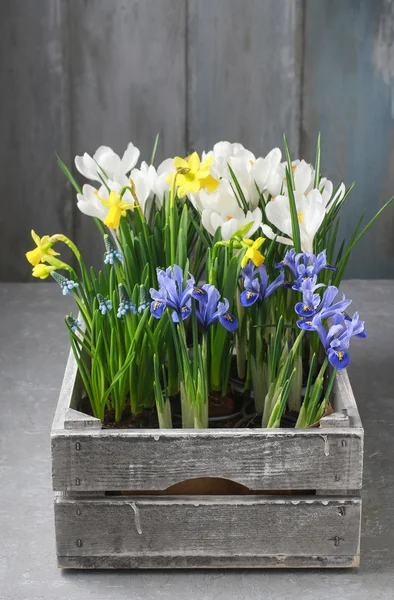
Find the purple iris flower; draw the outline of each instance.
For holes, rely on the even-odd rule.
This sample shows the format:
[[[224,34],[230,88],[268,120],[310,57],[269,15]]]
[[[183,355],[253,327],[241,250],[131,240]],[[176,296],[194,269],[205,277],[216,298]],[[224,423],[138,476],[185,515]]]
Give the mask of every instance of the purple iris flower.
[[[208,329],[212,325],[219,321],[221,325],[233,333],[238,327],[238,321],[233,315],[228,312],[229,304],[228,300],[225,297],[221,303],[220,300],[220,294],[216,287],[206,283],[202,288],[207,294],[208,299],[207,302],[199,302],[199,307],[196,311],[197,318],[204,329]]]
[[[278,277],[270,284],[268,284],[268,277],[266,269],[264,265],[255,268],[251,260],[241,272],[244,278],[244,286],[245,290],[240,294],[240,301],[242,306],[247,307],[252,305],[257,302],[261,303],[278,289],[284,282],[284,274],[283,270]]]
[[[303,300],[295,305],[295,312],[302,318],[297,321],[297,325],[302,329],[311,330],[313,329],[311,321],[316,314],[320,315],[321,319],[329,318],[338,313],[343,313],[350,304],[352,300],[346,300],[344,294],[341,300],[334,302],[338,292],[338,288],[334,286],[328,286],[325,290],[321,299],[319,292],[315,294],[315,290],[325,285],[322,284],[316,284],[316,276],[303,280],[301,286],[301,291],[303,294]]]
[[[151,314],[157,319],[161,318],[166,307],[172,308],[175,312],[172,314],[172,318],[176,323],[178,320],[178,316],[181,315],[183,320],[189,316],[191,312],[191,298],[193,297],[203,303],[208,301],[208,293],[200,287],[195,285],[195,280],[193,276],[189,274],[189,278],[184,286],[183,277],[183,271],[178,265],[174,265],[173,268],[169,267],[165,270],[157,269],[157,275],[159,286],[159,290],[152,288],[150,290],[152,300],[151,305]]]
[[[365,329],[364,322],[359,320],[359,316],[357,311],[350,320],[346,319],[344,314],[340,313],[335,314],[332,319],[332,325],[327,331],[322,323],[321,315],[318,314],[313,317],[312,324],[313,329],[317,332],[326,352],[330,364],[335,368],[341,370],[347,368],[350,362],[350,357],[347,351],[350,344],[350,339],[354,336],[361,337]]]
[[[336,268],[331,266],[327,263],[326,250],[321,251],[317,256],[311,253],[302,253],[296,254],[295,248],[287,251],[282,261],[274,266],[281,269],[288,267],[294,278],[295,282],[292,287],[296,290],[300,290],[301,285],[303,280],[316,276],[325,268],[336,272]]]

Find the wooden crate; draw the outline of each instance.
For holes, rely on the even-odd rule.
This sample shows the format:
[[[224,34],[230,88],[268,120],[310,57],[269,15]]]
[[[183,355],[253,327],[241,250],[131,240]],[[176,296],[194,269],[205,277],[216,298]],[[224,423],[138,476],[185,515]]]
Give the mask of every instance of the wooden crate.
[[[58,563],[60,567],[83,568],[278,567],[354,567],[359,565],[363,440],[363,430],[346,371],[337,375],[334,403],[335,413],[322,419],[321,428],[300,430],[291,429],[131,430],[102,429],[99,420],[75,410],[81,397],[81,386],[74,357],[70,353],[52,430],[53,488],[55,492],[55,520]],[[182,486],[178,495],[176,484],[185,481]],[[202,481],[204,494],[197,493]],[[206,489],[207,480],[216,484]]]

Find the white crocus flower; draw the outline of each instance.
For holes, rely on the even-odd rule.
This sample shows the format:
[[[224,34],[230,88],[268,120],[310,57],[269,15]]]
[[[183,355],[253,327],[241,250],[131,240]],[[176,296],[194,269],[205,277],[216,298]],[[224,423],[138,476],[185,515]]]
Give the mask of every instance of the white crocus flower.
[[[118,181],[134,168],[139,158],[140,152],[130,141],[121,159],[110,147],[104,146],[99,147],[92,157],[86,153],[82,156],[76,156],[75,163],[77,170],[88,179],[101,182],[104,179],[109,179],[113,181]]]
[[[201,213],[205,210],[209,210],[221,215],[226,219],[230,218],[233,214],[239,210],[239,205],[229,182],[223,179],[222,179],[217,187],[212,193],[205,189],[201,189],[199,192],[189,194],[189,198],[194,207]]]
[[[256,160],[255,155],[241,144],[224,141],[216,143],[211,151],[202,153],[202,161],[212,156],[212,161],[210,171],[212,176],[216,179],[225,181],[232,185],[234,185],[232,177],[228,166],[230,166],[235,175],[244,195],[249,208],[252,210],[258,206],[259,196],[253,179],[251,176],[251,169]]]
[[[312,165],[303,160],[296,160],[292,162],[293,173],[295,188],[295,198],[299,197],[304,194],[308,194],[314,187],[315,168]],[[319,184],[319,191],[320,191],[323,204],[327,211],[337,202],[341,200],[345,193],[345,187],[342,182],[334,196],[332,196],[333,192],[333,185],[331,181],[324,177],[321,177]],[[287,184],[284,179],[284,193],[287,194]],[[283,173],[285,172],[286,163],[282,163]]]
[[[146,162],[142,162],[139,169],[133,169],[130,173],[129,177],[140,189],[144,188],[144,193],[142,197],[137,194],[140,203],[143,208],[146,215],[149,214],[154,197],[158,208],[162,207],[164,196],[168,193],[170,186],[166,180],[168,176],[175,171],[174,160],[171,158],[162,162],[157,169],[152,165],[148,165]]]
[[[238,166],[244,164],[252,166],[256,159],[253,153],[248,150],[240,143],[231,143],[226,141],[222,141],[215,144],[211,151],[202,153],[202,161],[211,156],[212,155],[211,173],[216,179],[224,178],[228,179],[229,175],[228,167],[228,163],[233,164],[235,168],[239,160]]]
[[[307,194],[297,195],[296,200],[295,198],[299,224],[302,251],[312,253],[314,238],[322,223],[325,215],[325,208],[321,194],[318,189],[314,189]],[[288,197],[282,195],[267,203],[266,208],[266,214],[269,221],[281,232],[287,237],[277,235],[277,241],[281,243],[293,246],[291,218],[289,201]],[[266,224],[261,227],[265,236],[271,239],[275,239],[275,235],[272,228]]]
[[[104,193],[106,190],[104,186],[101,187],[100,190],[96,190],[93,186],[89,184],[85,184],[82,189],[82,194],[78,193],[77,196],[77,205],[80,211],[85,215],[98,218],[103,221],[106,217],[108,213],[108,209],[103,205],[99,198],[99,195]]]
[[[204,209],[202,213],[202,223],[203,225],[211,235],[215,235],[216,230],[221,227],[222,240],[229,240],[236,232],[240,227],[249,223],[253,223],[250,230],[248,231],[247,236],[250,237],[261,227],[262,219],[261,209],[257,208],[252,212],[248,211],[246,215],[242,209],[238,207],[231,216],[225,216],[209,209]]]
[[[153,190],[160,203],[162,203],[164,196],[168,193],[170,189],[170,185],[167,181],[167,177],[171,174],[175,172],[174,158],[168,158],[163,161],[157,168],[157,178]]]
[[[122,190],[128,185],[130,187],[130,180],[124,176],[121,182],[109,180],[97,190],[89,184],[85,184],[82,189],[82,194],[77,194],[78,201],[77,205],[80,211],[91,217],[96,217],[102,221],[109,227],[113,227],[118,228],[121,215],[124,210],[132,209],[135,204],[134,197],[129,188],[125,190],[121,197]],[[141,206],[143,208],[148,195],[148,191],[143,180],[137,177],[133,183],[135,192]],[[107,218],[114,204],[119,206],[117,219],[113,220],[110,214],[110,223]]]
[[[284,168],[282,163],[281,165],[281,152],[279,148],[275,148],[267,154],[265,158],[261,157],[257,158],[251,169],[251,177],[258,187],[261,193],[266,196],[270,195],[274,197],[280,194],[283,186]]]

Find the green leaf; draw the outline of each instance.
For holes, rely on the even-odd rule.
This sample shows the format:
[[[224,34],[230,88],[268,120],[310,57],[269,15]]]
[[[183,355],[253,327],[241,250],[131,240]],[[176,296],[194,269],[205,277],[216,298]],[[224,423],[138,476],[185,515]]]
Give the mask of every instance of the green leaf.
[[[290,210],[292,226],[292,230],[293,244],[295,249],[297,253],[301,253],[301,242],[299,226],[298,215],[297,209],[295,201],[293,183],[294,180],[290,174],[292,172],[286,167],[286,177]]]
[[[240,238],[244,238],[250,230],[254,224],[253,220],[252,222],[243,225],[231,236],[231,240],[235,240]]]
[[[241,187],[236,176],[229,163],[228,164],[228,168],[238,194],[240,200],[242,204],[241,208],[246,212],[249,210],[248,203]]]
[[[155,139],[150,161],[150,165],[153,165],[154,163],[155,158],[159,140],[160,136],[160,133],[157,133]]]
[[[343,273],[342,267],[347,261],[353,249],[356,245],[375,222],[379,217],[394,200],[393,196],[376,214],[369,222],[360,233],[349,245],[342,258],[340,262],[337,266],[339,272]]]
[[[57,161],[62,171],[73,186],[77,193],[78,193],[82,194],[82,190],[80,186],[65,163],[62,160],[58,154],[56,152]]]
[[[292,166],[292,163],[288,146],[287,141],[285,134],[283,135],[285,152],[287,163],[287,167],[289,171],[293,190],[295,188],[294,177]]]
[[[320,140],[321,136],[319,131],[318,135],[317,146],[316,154],[315,169],[314,184],[314,188],[317,189],[319,188],[320,176],[320,161],[321,153]]]

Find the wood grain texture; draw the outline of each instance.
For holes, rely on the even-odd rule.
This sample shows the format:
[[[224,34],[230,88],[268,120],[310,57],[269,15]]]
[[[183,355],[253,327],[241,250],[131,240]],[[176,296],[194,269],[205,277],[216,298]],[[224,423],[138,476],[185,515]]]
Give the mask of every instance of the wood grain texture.
[[[68,96],[68,53],[65,35],[67,16],[66,4],[60,0],[40,0],[40,2],[20,0],[3,0],[0,7],[0,72],[2,88],[0,119],[0,159],[1,163],[0,192],[2,206],[0,222],[3,249],[12,249],[12,253],[3,250],[0,257],[0,279],[7,281],[22,281],[31,280],[31,268],[23,254],[34,247],[29,231],[33,228],[41,235],[59,233],[72,234],[72,197],[70,188],[56,163],[55,151],[70,159]]]
[[[127,2],[123,0],[72,0],[70,15],[71,83],[72,129],[71,133],[73,154],[93,153],[101,145],[111,146],[117,153],[122,154],[130,140],[141,150],[141,159],[149,162],[156,134],[160,132],[161,138],[156,160],[184,153],[185,109],[185,3],[181,0],[131,0]],[[77,214],[77,236],[87,264],[101,265],[103,250],[102,242],[91,218]]]
[[[209,150],[216,141],[225,140],[241,142],[248,148],[259,155],[267,153],[271,148],[282,144],[282,136],[285,131],[291,148],[297,155],[299,151],[299,136],[301,26],[302,14],[300,1],[296,0],[216,0],[208,5],[202,0],[189,0],[188,31],[188,150]]]
[[[323,434],[318,430],[256,430],[156,431],[124,431],[109,430],[54,433],[52,437],[53,490],[153,490],[164,489],[186,479],[202,477],[223,477],[257,490],[360,489],[362,484],[362,433],[351,433],[344,428],[325,429]]]
[[[361,213],[365,209],[365,224],[388,199],[394,195],[394,172],[392,168],[394,157],[394,64],[392,58],[394,35],[394,3],[390,0],[377,0],[370,2],[331,0],[305,0],[305,39],[301,153],[306,160],[313,160],[318,130],[322,135],[322,173],[336,182],[344,180],[347,185],[356,179],[356,186],[341,213],[340,238],[351,234]],[[348,267],[347,275],[356,278],[394,278],[394,262],[387,259],[394,255],[394,209],[392,205],[386,213],[353,251]]]
[[[232,566],[232,559],[240,566],[261,566],[271,562],[271,566],[293,566],[295,558],[302,558],[310,566],[332,560],[340,562],[344,557],[349,567],[355,562],[359,553],[359,532],[361,501],[357,499],[309,498],[292,499],[256,497],[251,498],[207,497],[170,499],[134,497],[128,500],[123,498],[85,499],[58,498],[55,503],[55,514],[58,556],[82,559],[78,566],[87,566],[82,557],[95,561],[90,566],[105,566],[108,555],[112,557],[112,566],[130,566],[134,567],[159,566],[175,567],[190,566],[221,566],[227,559],[227,566]]]

